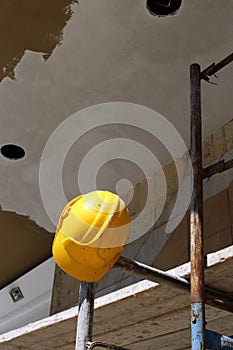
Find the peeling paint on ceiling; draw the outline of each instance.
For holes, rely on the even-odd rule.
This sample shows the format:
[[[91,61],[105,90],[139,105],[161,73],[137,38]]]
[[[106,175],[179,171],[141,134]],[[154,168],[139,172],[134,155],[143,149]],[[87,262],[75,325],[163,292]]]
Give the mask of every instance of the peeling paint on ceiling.
[[[1,0],[1,31],[0,29],[1,36],[0,74],[0,81],[6,77],[10,77],[12,79],[16,79],[15,72],[16,67],[23,57],[26,50],[42,53],[45,61],[49,58],[57,45],[61,45],[63,36],[63,30],[72,15],[71,5],[78,2],[75,0],[59,0],[41,1],[21,0],[20,3],[16,0]]]

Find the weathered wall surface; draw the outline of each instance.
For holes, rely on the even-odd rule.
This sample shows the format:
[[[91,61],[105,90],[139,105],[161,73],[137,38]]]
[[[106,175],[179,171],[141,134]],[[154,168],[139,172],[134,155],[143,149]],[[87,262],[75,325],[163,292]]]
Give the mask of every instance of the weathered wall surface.
[[[177,184],[174,165],[170,163],[164,170],[168,183],[169,183],[165,208],[164,212],[156,224],[154,229],[149,233],[126,247],[123,254],[137,260],[153,265],[158,268],[165,270],[181,264],[189,260],[189,217],[188,213],[183,213],[184,217],[178,227],[171,233],[166,232],[167,219],[174,203],[174,197],[177,191]],[[233,169],[204,180],[204,216],[205,254],[219,250],[232,244],[233,240],[233,218],[232,214],[233,192]],[[233,158],[233,120],[203,140],[203,164],[206,166],[213,162],[222,159],[228,160]],[[116,271],[111,271],[99,284],[100,294],[111,291],[116,288],[123,286],[138,280],[136,278]],[[144,200],[142,194],[145,189],[145,183],[140,183],[135,189],[136,195],[130,210],[135,215],[137,208],[141,208]]]
[[[204,226],[204,248],[205,254],[219,250],[232,244],[233,240],[233,169],[217,175],[204,181]],[[189,260],[189,214],[187,213],[181,224],[175,230],[154,262],[154,266],[165,270],[181,264]],[[203,144],[203,159],[204,167],[221,159],[229,160],[233,158],[233,121],[230,121],[216,132],[208,137],[205,138]]]

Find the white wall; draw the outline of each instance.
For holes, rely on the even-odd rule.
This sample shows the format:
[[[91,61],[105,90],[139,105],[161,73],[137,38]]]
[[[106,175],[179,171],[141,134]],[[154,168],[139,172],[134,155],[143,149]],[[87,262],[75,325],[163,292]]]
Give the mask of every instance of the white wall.
[[[52,257],[43,263],[4,288],[0,292],[0,333],[4,333],[11,330],[45,317],[49,315],[54,272],[55,264]],[[9,293],[10,290],[15,287],[20,287],[23,294],[24,298],[14,303]]]

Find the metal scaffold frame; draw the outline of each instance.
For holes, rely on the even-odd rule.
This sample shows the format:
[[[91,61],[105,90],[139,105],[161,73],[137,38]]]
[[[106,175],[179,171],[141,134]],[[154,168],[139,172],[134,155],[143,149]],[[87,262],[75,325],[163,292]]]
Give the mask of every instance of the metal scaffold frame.
[[[233,349],[233,339],[218,333],[205,329],[205,303],[223,310],[233,312],[233,298],[227,296],[224,292],[205,286],[204,279],[203,225],[203,180],[233,167],[233,160],[227,161],[222,160],[205,168],[202,165],[202,128],[201,105],[201,80],[209,81],[210,77],[233,61],[233,53],[217,64],[213,63],[201,72],[200,66],[197,64],[190,65],[190,111],[191,133],[190,143],[191,147],[190,152],[193,170],[193,194],[190,209],[190,248],[191,276],[190,281],[183,278],[177,278],[165,272],[121,256],[115,264],[114,268],[125,271],[151,281],[166,284],[174,288],[181,289],[191,294],[191,318],[192,350],[202,350],[207,349],[218,350],[222,349],[227,350]],[[96,347],[101,347],[116,350],[127,350],[126,348],[102,342],[92,342],[94,294],[94,287],[93,283],[81,282],[80,287],[79,305],[76,342],[75,350],[90,350]]]

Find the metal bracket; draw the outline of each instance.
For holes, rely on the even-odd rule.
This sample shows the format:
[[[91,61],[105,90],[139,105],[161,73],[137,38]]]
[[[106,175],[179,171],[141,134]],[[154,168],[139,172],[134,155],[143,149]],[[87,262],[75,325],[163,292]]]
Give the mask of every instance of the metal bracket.
[[[233,348],[233,339],[229,337],[223,335],[209,330],[206,330],[205,333],[206,345],[207,349],[216,350],[232,350]]]
[[[217,64],[213,63],[201,72],[201,79],[205,80],[205,81],[209,82],[209,77],[213,75],[218,71],[223,68],[227,65],[233,61],[233,53],[232,53],[218,63]]]

